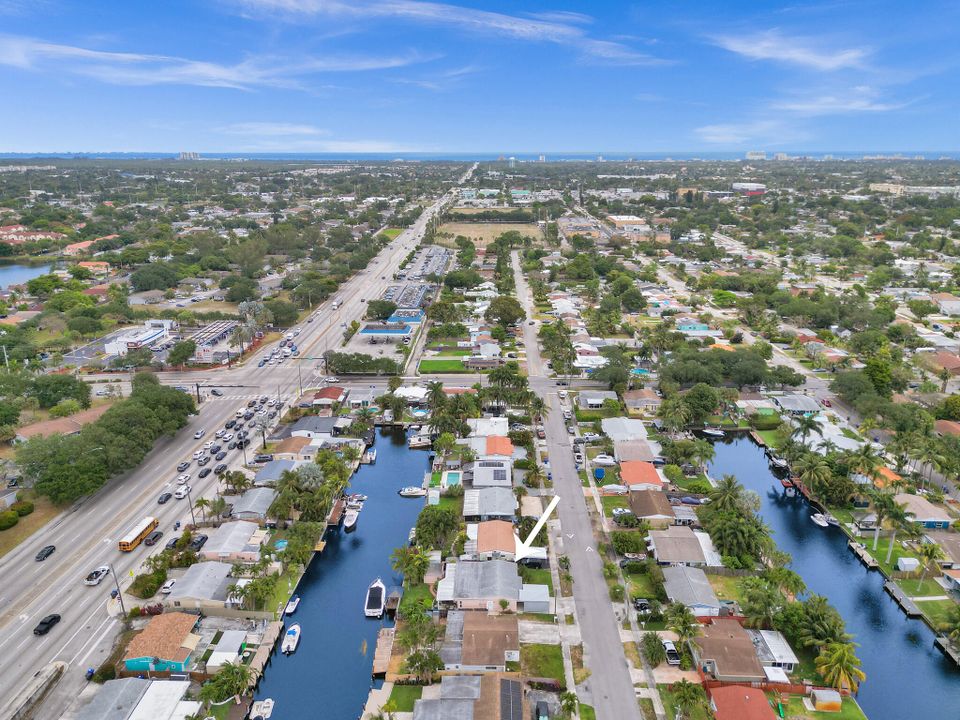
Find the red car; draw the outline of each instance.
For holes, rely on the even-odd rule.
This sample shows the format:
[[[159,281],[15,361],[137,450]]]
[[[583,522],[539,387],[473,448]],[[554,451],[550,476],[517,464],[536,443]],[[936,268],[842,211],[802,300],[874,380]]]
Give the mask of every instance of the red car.
[[[832,404],[830,400],[825,398],[821,401],[824,406],[827,407],[832,407]]]

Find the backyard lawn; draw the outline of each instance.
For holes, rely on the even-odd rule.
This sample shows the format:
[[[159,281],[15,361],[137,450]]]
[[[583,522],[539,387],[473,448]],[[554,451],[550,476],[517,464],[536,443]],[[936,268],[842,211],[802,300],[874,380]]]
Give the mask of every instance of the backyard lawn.
[[[541,678],[551,678],[557,680],[564,688],[565,686],[562,651],[560,645],[538,644],[521,645],[521,666],[523,674],[528,677]]]
[[[873,538],[872,533],[868,536],[860,539],[869,554],[873,556],[878,562],[882,570],[888,574],[896,568],[897,561],[901,557],[916,558],[916,554],[911,550],[904,547],[899,540],[896,541],[889,565],[886,561],[890,538],[882,536],[879,538],[876,551],[873,548]]]
[[[419,366],[420,373],[459,373],[469,371],[464,366],[461,360],[455,359],[450,359],[446,360],[440,359],[432,360],[421,360]]]
[[[524,583],[529,584],[538,584],[547,585],[550,590],[551,597],[554,593],[554,591],[551,573],[550,569],[524,568],[521,573]]]
[[[791,696],[785,704],[785,716],[802,720],[808,719],[813,720],[820,718],[830,718],[830,720],[866,720],[866,716],[853,699],[848,697],[844,697],[840,713],[810,712],[806,710],[801,697]]]
[[[629,505],[627,496],[615,495],[603,495],[601,498],[601,503],[605,513],[608,517],[612,517],[612,510],[615,508],[628,508]]]
[[[414,704],[415,700],[420,699],[423,691],[423,686],[419,685],[403,685],[395,684],[390,694],[389,701],[393,706],[394,712],[413,712]]]
[[[716,595],[719,600],[734,600],[740,603],[741,599],[739,584],[741,578],[708,574],[707,578]]]
[[[405,586],[399,609],[401,615],[414,611],[417,607],[421,607],[432,604],[433,598],[428,585],[424,583]]]
[[[937,629],[945,626],[949,623],[952,611],[956,604],[953,600],[949,599],[943,600],[915,601],[917,605],[924,614]]]

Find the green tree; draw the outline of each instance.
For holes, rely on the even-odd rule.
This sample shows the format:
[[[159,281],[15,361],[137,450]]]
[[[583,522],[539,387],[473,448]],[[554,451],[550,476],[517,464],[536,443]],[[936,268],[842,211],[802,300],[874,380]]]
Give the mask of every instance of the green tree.
[[[659,635],[655,632],[644,632],[641,642],[641,648],[643,655],[651,666],[655,668],[666,660],[666,653]]]
[[[837,642],[827,644],[821,651],[815,661],[817,670],[827,683],[839,690],[849,690],[855,693],[860,683],[866,679],[865,673],[860,669],[861,661],[856,655],[856,644],[851,642]]]
[[[689,718],[694,717],[694,713],[699,710],[701,711],[708,707],[708,702],[703,686],[684,679],[673,683],[670,687],[670,691],[672,696],[678,705],[685,718]]]
[[[196,351],[196,343],[192,340],[183,340],[175,343],[168,353],[167,357],[167,361],[170,365],[181,366],[185,365],[193,356]]]
[[[241,662],[232,663],[228,662],[221,667],[213,677],[201,687],[199,695],[201,700],[208,703],[222,703],[232,697],[243,695],[250,686],[252,675],[250,668]]]
[[[453,507],[434,505],[428,505],[420,512],[416,524],[416,538],[419,545],[427,549],[447,549],[453,534],[459,526],[460,520],[459,513]]]
[[[501,295],[493,299],[487,309],[485,315],[485,319],[489,322],[497,323],[503,326],[510,326],[522,321],[525,317],[525,313],[521,305],[517,299],[513,297],[505,295]]]

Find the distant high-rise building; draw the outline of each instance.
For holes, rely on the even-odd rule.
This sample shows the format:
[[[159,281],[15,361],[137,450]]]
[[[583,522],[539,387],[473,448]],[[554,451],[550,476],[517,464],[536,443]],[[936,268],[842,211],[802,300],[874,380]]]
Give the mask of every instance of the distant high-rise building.
[[[181,151],[178,156],[178,160],[200,160],[200,155],[196,152],[191,152]]]
[[[508,160],[508,166],[511,168],[515,168],[516,164],[516,159],[514,156],[510,156]]]
[[[781,152],[774,154],[774,160],[779,161],[785,161],[789,159],[789,156],[785,153]]]
[[[542,163],[547,161],[544,154],[540,154],[538,158],[538,161]]]
[[[764,151],[747,151],[745,157],[746,160],[767,160],[767,153]]]
[[[603,155],[600,155],[598,154],[596,159],[598,163],[599,162],[603,162],[604,160],[604,159]]]

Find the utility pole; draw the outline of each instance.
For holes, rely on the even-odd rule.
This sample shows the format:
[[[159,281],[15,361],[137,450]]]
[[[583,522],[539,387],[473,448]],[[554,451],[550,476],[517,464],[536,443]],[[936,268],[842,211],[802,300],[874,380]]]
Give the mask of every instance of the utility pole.
[[[200,384],[196,382],[196,394],[197,404],[199,405],[201,402],[200,388]]]
[[[118,578],[112,563],[111,562],[110,567],[111,573],[114,578],[117,591],[117,596],[120,602],[122,612],[125,618],[126,616],[126,612],[124,604],[122,597],[122,592],[120,588]]]
[[[301,366],[299,362],[297,365],[298,373],[298,377],[299,393],[302,397],[303,394],[302,381]],[[278,412],[279,414],[279,409]]]
[[[7,371],[9,371],[9,361],[6,344],[2,346],[3,351],[4,359]]]
[[[190,509],[192,525],[196,525],[193,502],[191,494],[191,490],[189,485],[187,485],[187,497]]]

